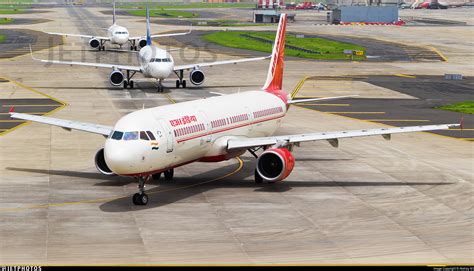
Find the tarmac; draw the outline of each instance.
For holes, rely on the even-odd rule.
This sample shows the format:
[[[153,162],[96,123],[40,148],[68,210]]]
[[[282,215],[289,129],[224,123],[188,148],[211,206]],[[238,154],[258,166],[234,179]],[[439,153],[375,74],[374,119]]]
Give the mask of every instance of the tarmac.
[[[472,130],[457,131],[463,139],[430,133],[396,135],[389,141],[375,137],[342,140],[338,149],[325,142],[307,143],[293,150],[297,165],[286,181],[274,184],[254,184],[253,177],[255,159],[249,154],[221,163],[194,163],[176,169],[174,181],[152,181],[146,186],[151,200],[147,206],[134,206],[130,196],[136,192],[136,182],[130,178],[102,176],[95,168],[93,156],[104,144],[104,137],[28,122],[2,133],[0,141],[0,265],[36,264],[40,265],[97,264],[125,265],[206,264],[470,264],[474,262],[473,200],[474,144],[469,140]],[[426,94],[444,73],[461,73],[469,80],[460,100],[474,95],[470,79],[474,75],[472,45],[473,21],[468,10],[453,10],[438,11],[402,11],[402,15],[429,18],[452,16],[468,24],[460,26],[374,27],[334,27],[314,26],[311,14],[304,14],[303,21],[288,25],[288,31],[373,38],[436,48],[448,61],[337,62],[288,59],[285,63],[284,88],[298,96],[325,96],[344,89],[344,95],[359,94],[360,98],[336,103],[351,103],[350,110],[364,111],[404,112],[414,119],[425,119],[429,100],[440,98],[443,88],[437,89],[428,100]],[[165,81],[166,92],[157,94],[155,83],[136,77],[138,88],[126,90],[108,85],[109,70],[41,64],[25,55],[0,60],[1,113],[17,99],[44,99],[40,103],[56,101],[63,106],[40,108],[51,117],[111,125],[125,114],[138,109],[213,96],[212,92],[231,93],[261,88],[267,72],[268,61],[205,69],[206,80],[202,86],[174,90],[174,78]],[[320,106],[292,107],[277,133],[282,134],[374,128],[408,123],[369,121],[364,117],[355,118]],[[20,26],[26,29],[76,33],[101,32],[112,20],[102,13],[106,8],[59,7],[47,9],[51,12],[12,15],[19,18],[48,18],[50,22]],[[136,64],[134,53],[97,52],[87,47],[87,41],[66,37],[64,45],[34,52],[37,58],[56,57],[63,52],[64,59]],[[236,58],[230,55],[189,48],[172,53],[178,64]],[[133,35],[145,33],[142,18],[119,16],[117,22],[128,26]],[[153,33],[188,30],[188,25],[151,27]],[[427,81],[420,91],[406,82],[410,79]],[[333,80],[329,78],[367,77],[363,80]],[[273,32],[275,26],[249,27]],[[395,74],[411,75],[417,78],[400,77]],[[207,26],[195,28],[207,32]],[[414,104],[407,109],[405,102]],[[5,29],[19,28],[5,25]]]

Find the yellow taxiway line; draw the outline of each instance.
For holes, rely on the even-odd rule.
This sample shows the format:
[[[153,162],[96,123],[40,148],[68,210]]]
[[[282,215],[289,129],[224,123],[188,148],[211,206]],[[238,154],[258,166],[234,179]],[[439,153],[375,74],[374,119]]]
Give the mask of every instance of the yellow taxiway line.
[[[430,120],[425,120],[407,119],[367,119],[367,121],[380,122],[430,122]]]
[[[300,103],[297,105],[302,105],[317,106],[341,106],[345,107],[346,106],[350,106],[350,104],[329,104],[313,103]]]
[[[325,113],[338,114],[386,114],[386,112],[331,112],[326,111]]]
[[[51,207],[58,207],[74,205],[83,204],[98,203],[110,201],[129,197],[127,196],[116,196],[114,197],[101,198],[97,199],[80,201],[67,202],[57,203],[53,203],[34,205],[22,207],[10,208],[0,208],[0,212],[4,212],[21,211],[32,209],[43,209]],[[233,175],[240,171],[243,167],[244,163],[240,157],[236,157],[238,163],[238,167],[231,172],[219,177],[213,178],[213,179],[197,183],[180,187],[149,192],[146,194],[150,195],[179,190],[185,189],[213,182],[218,181]]]
[[[416,76],[403,74],[395,74],[395,76],[409,78],[416,78]]]

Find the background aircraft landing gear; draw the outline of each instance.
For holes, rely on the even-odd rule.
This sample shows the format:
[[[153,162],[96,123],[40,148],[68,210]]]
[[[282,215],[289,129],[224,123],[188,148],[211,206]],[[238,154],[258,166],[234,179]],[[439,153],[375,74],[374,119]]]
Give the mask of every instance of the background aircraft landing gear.
[[[159,79],[158,80],[157,92],[163,92],[164,90],[162,83],[162,81],[163,80]]]
[[[179,70],[179,75],[177,71],[175,71],[175,73],[178,77],[178,80],[176,80],[176,88],[179,88],[181,86],[184,88],[186,88],[186,80],[183,80],[184,75],[183,74],[183,70]]]
[[[147,205],[148,201],[148,197],[146,193],[145,192],[145,182],[151,178],[151,174],[150,176],[144,177],[139,177],[138,181],[139,181],[138,187],[139,191],[139,192],[134,194],[132,198],[132,200],[133,204],[138,205]]]
[[[165,171],[164,170],[164,174],[165,180],[172,180],[174,175],[174,169],[170,169]]]
[[[123,81],[123,88],[126,89],[127,87],[131,87],[129,88],[132,89],[134,88],[134,81],[130,79],[135,75],[136,72],[134,70],[130,75],[130,71],[128,69],[127,71],[127,79]]]

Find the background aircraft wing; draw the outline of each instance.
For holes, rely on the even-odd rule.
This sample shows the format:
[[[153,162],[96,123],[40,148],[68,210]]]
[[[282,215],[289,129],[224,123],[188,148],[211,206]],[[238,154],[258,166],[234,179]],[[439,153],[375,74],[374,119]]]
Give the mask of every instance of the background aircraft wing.
[[[54,64],[74,65],[81,66],[86,66],[102,68],[107,68],[123,70],[127,70],[141,72],[141,68],[138,66],[132,66],[115,64],[99,63],[82,62],[68,61],[50,60],[40,59],[34,58],[31,47],[30,45],[30,51],[32,59],[38,61],[45,63]]]
[[[281,146],[285,146],[302,142],[322,140],[326,140],[334,147],[338,147],[338,139],[347,138],[368,136],[381,135],[388,140],[391,138],[391,134],[392,134],[427,131],[434,130],[440,130],[459,127],[461,124],[444,124],[440,125],[412,126],[405,127],[385,128],[361,130],[342,131],[330,132],[324,132],[288,135],[253,138],[241,138],[229,139],[227,149],[232,150],[264,146],[270,146],[274,145]]]
[[[100,125],[68,120],[33,115],[20,113],[10,112],[11,118],[25,120],[30,121],[57,126],[61,127],[67,130],[73,130],[71,129],[107,136],[110,134],[114,127]]]
[[[222,61],[210,62],[191,64],[181,65],[176,65],[174,68],[175,71],[186,70],[203,67],[208,67],[220,65],[230,64],[234,64],[252,61],[256,61],[263,60],[270,58],[272,56],[264,56],[266,57],[247,58],[232,60],[226,60]]]
[[[151,38],[165,37],[178,36],[190,34],[192,31],[192,24],[190,27],[190,30],[187,32],[172,33],[168,33],[160,34],[150,35]],[[145,39],[148,37],[144,36],[138,36],[134,37],[130,37],[129,39],[132,40],[136,40]]]
[[[110,38],[108,37],[99,36],[87,35],[77,34],[63,33],[49,32],[45,32],[48,34],[53,35],[68,36],[76,37],[89,38],[94,38],[102,40],[110,40]]]

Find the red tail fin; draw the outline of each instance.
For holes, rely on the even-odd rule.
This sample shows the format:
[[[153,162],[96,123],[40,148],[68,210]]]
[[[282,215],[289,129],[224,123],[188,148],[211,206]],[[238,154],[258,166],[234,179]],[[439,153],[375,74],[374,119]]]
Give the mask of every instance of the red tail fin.
[[[281,92],[282,88],[282,84],[284,63],[284,58],[285,38],[286,30],[287,14],[281,14],[280,17],[277,33],[276,35],[272,53],[271,62],[269,68],[266,82],[262,90],[273,93]]]

